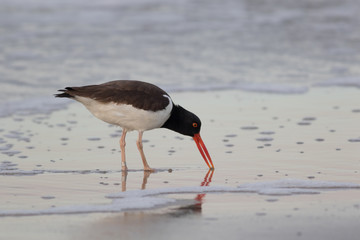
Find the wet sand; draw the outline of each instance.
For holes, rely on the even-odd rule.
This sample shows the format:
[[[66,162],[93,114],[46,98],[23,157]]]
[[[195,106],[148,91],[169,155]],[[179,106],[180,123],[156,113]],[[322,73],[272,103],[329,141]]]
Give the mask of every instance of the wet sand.
[[[106,196],[125,191],[171,189],[207,185],[211,187],[237,187],[241,184],[289,179],[318,182],[325,181],[360,184],[360,97],[358,89],[344,88],[313,88],[309,93],[298,95],[283,95],[252,93],[240,91],[198,92],[172,94],[173,100],[197,114],[203,120],[202,137],[214,161],[215,171],[209,173],[206,166],[191,139],[163,129],[149,131],[144,134],[144,150],[150,165],[158,171],[150,174],[142,172],[142,164],[135,144],[137,133],[130,133],[127,137],[127,154],[129,171],[126,177],[121,171],[119,145],[120,129],[102,122],[89,114],[81,104],[73,103],[66,109],[48,115],[26,116],[15,116],[0,119],[1,156],[0,165],[0,214],[0,239],[100,239],[178,239],[191,238],[204,239],[225,237],[229,239],[340,239],[357,239],[360,233],[358,226],[360,218],[360,192],[359,188],[327,187],[318,188],[315,194],[290,194],[216,191],[209,193],[193,193],[179,192],[153,196],[169,201],[150,208],[120,210],[115,212],[56,214],[40,214],[43,209],[56,209],[69,206],[90,206],[108,205],[115,201]],[[7,216],[6,211],[23,211],[40,211],[30,216]]]

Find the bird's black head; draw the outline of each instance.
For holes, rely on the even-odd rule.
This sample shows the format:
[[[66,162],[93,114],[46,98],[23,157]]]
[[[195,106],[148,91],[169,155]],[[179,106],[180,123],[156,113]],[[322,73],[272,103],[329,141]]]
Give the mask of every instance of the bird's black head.
[[[194,135],[200,132],[201,126],[201,122],[199,118],[194,114],[190,112],[178,105],[174,105],[170,116],[168,120],[163,124],[162,128],[167,128],[181,134],[189,136],[194,137]]]
[[[201,122],[199,118],[194,114],[190,112],[178,105],[174,105],[169,118],[163,125],[162,128],[167,128],[174,131],[184,135],[191,136],[194,140],[201,154],[207,165],[210,169],[214,169],[214,164],[213,166],[212,160],[208,151],[205,145],[200,136]]]

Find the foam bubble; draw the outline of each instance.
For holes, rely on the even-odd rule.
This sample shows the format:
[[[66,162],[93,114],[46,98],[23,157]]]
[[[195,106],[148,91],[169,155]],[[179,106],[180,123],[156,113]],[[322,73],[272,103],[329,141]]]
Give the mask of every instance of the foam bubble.
[[[255,126],[244,126],[240,128],[243,130],[256,130],[259,128]]]
[[[317,119],[314,117],[305,117],[304,116],[303,121],[314,121]]]
[[[18,165],[9,161],[3,161],[2,163],[1,161],[0,168],[0,174],[3,171],[11,171],[19,169],[15,167]]]
[[[50,200],[55,198],[55,196],[42,196],[41,198],[46,200]]]
[[[224,136],[227,138],[232,138],[237,137],[237,134],[228,134]]]
[[[21,153],[21,151],[11,150],[13,151],[2,151],[1,153],[6,155],[9,156],[13,156]]]
[[[267,142],[272,141],[275,139],[268,137],[267,138],[265,137],[263,138],[257,138],[256,141]]]
[[[302,126],[306,126],[311,125],[311,123],[306,121],[304,122],[298,122],[298,125]]]
[[[260,132],[259,134],[266,135],[272,135],[276,133],[273,131],[262,131],[264,132]]]
[[[0,151],[6,151],[10,150],[13,146],[13,144],[5,144],[7,145],[0,146]]]
[[[87,139],[87,140],[92,141],[99,141],[102,139],[98,137],[90,137],[88,138]]]

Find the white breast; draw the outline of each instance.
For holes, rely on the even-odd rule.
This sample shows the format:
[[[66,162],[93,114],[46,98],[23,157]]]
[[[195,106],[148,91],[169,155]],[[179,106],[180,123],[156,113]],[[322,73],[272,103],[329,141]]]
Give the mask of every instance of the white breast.
[[[169,99],[169,103],[164,110],[156,111],[156,112],[139,109],[127,104],[117,104],[113,102],[107,103],[102,103],[95,100],[89,98],[76,96],[75,99],[80,102],[96,117],[108,123],[120,126],[127,129],[129,131],[134,130],[143,131],[161,127],[166,121],[170,116],[171,111],[173,107],[172,101],[168,95],[162,95]]]

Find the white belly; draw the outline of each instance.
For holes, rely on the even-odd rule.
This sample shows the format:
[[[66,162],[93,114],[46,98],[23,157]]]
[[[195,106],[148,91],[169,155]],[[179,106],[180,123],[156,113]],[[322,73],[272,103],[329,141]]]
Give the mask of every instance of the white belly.
[[[171,100],[167,95],[163,95],[169,99],[169,103],[165,109],[155,112],[138,109],[130,105],[124,104],[117,104],[113,102],[107,103],[102,103],[92,99],[84,97],[80,97],[76,96],[75,99],[80,102],[96,117],[108,123],[120,126],[128,130],[129,131],[134,130],[143,131],[161,127],[166,121],[170,116],[173,105]]]

